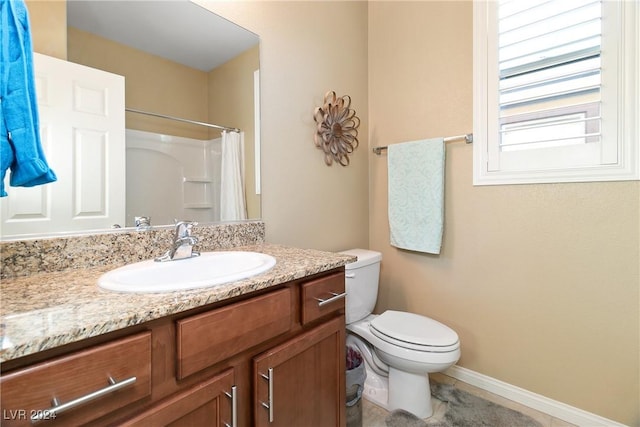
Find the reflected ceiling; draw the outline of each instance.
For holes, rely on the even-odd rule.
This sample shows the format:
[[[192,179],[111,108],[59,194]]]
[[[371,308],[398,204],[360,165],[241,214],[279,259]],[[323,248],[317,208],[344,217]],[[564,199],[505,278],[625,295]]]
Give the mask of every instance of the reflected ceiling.
[[[258,39],[256,35],[188,0],[160,1],[147,0],[141,1],[92,1],[68,1],[67,6],[67,24],[77,28],[143,51],[207,72],[235,57],[240,53],[255,45]]]

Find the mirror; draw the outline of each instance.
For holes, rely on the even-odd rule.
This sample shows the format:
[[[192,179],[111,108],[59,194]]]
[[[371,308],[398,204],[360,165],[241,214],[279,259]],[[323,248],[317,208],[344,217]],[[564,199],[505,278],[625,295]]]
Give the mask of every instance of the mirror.
[[[125,76],[126,136],[126,220],[120,226],[135,226],[135,217],[150,215],[152,226],[171,224],[175,218],[195,220],[204,223],[234,218],[220,218],[220,171],[213,171],[214,166],[220,167],[220,129],[191,123],[207,123],[241,130],[244,140],[242,162],[247,219],[260,219],[259,158],[259,115],[254,100],[259,99],[259,37],[235,24],[188,0],[132,1],[87,1],[74,0],[66,3],[67,25],[67,61]],[[52,220],[45,230],[36,231],[38,236],[81,231],[99,231],[90,224],[86,230],[56,226]],[[3,218],[2,240],[12,240],[32,233],[7,233],[7,224]],[[12,193],[28,189],[11,187],[7,199],[11,199]],[[3,207],[3,217],[11,220],[11,210]],[[32,20],[32,33],[38,31]],[[149,116],[133,110],[154,113]],[[49,160],[50,165],[56,170],[56,164]]]

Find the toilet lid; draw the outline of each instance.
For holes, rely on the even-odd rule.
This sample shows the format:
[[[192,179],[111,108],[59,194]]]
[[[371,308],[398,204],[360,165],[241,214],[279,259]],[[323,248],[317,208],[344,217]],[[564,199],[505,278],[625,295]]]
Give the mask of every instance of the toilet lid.
[[[388,310],[371,321],[370,326],[375,335],[382,339],[392,342],[411,344],[419,346],[438,347],[450,347],[458,344],[458,336],[455,331],[443,324],[427,317],[412,313],[403,312]]]

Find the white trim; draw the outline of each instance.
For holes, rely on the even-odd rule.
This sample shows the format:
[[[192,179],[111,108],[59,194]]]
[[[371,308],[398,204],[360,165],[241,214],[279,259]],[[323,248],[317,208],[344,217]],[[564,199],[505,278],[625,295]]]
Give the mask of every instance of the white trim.
[[[546,397],[462,367],[455,365],[442,373],[471,385],[539,411],[550,415],[554,417],[579,426],[600,427],[625,427],[625,425],[589,412],[580,409]]]

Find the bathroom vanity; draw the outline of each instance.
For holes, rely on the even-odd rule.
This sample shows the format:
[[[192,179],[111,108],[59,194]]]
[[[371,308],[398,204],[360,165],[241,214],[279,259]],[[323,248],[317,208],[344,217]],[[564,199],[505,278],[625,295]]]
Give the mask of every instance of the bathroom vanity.
[[[101,290],[94,283],[112,265],[33,275],[3,281],[3,342],[1,386],[2,426],[31,425],[32,420],[41,419],[41,425],[172,425],[287,426],[296,425],[345,426],[345,372],[344,265],[350,261],[349,256],[263,244],[242,248],[270,254],[278,259],[276,266],[268,272],[241,281],[199,290],[156,294],[126,294]]]

